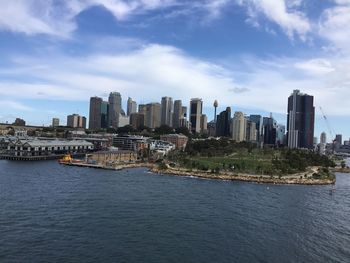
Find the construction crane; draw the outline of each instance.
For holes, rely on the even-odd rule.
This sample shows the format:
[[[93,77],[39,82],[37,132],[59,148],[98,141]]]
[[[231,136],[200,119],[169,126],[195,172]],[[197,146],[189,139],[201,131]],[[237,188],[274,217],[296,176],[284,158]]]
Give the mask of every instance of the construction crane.
[[[321,106],[319,107],[322,114],[327,126],[329,134],[331,135],[332,141],[335,139],[335,132],[333,128],[332,130],[332,128],[329,121],[324,112]]]

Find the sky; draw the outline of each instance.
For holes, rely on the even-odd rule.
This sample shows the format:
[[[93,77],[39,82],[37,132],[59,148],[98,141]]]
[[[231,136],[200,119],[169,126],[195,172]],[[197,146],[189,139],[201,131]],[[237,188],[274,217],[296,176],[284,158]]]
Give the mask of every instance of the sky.
[[[64,125],[67,114],[78,113],[88,117],[90,96],[99,96],[106,99],[111,91],[119,91],[122,96],[124,108],[128,97],[132,97],[137,103],[160,102],[162,96],[170,96],[176,99],[182,99],[186,106],[192,98],[203,98],[204,112],[213,120],[213,103],[216,98],[219,103],[219,112],[229,106],[233,111],[242,111],[247,114],[273,115],[281,124],[286,124],[287,98],[296,89],[315,97],[316,118],[315,137],[324,131],[331,135],[320,110],[321,106],[328,119],[332,133],[343,134],[344,139],[350,138],[350,105],[348,101],[350,95],[350,0],[100,0],[0,0],[0,122],[12,122],[19,116],[32,125],[50,125],[52,117],[58,117]]]

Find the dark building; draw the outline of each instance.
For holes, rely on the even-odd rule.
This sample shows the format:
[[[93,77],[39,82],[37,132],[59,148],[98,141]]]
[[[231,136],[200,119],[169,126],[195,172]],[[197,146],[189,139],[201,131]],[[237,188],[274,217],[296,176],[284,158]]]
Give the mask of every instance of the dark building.
[[[91,97],[90,100],[89,122],[89,129],[92,130],[97,130],[101,129],[101,114],[102,98],[96,97]]]
[[[135,130],[143,126],[145,126],[145,123],[144,114],[140,113],[131,113],[130,118],[130,124]]]
[[[272,117],[264,117],[263,120],[263,140],[264,144],[271,145],[275,145],[277,141],[277,122]]]
[[[256,127],[257,132],[256,133],[256,141],[261,142],[263,142],[264,138],[263,137],[263,119],[261,115],[250,115],[249,117],[249,121],[254,122]]]
[[[101,128],[105,129],[108,128],[108,108],[109,106],[107,101],[102,101],[101,106]]]
[[[229,107],[227,107],[225,111],[221,112],[217,117],[216,126],[216,136],[221,137],[228,137],[230,136],[230,132],[231,114],[231,108]]]
[[[190,102],[190,114],[191,132],[194,133],[200,133],[202,129],[201,124],[202,110],[203,104],[202,99],[197,98],[193,98]]]
[[[302,94],[299,90],[294,90],[292,95],[289,96],[288,101],[288,107],[287,130],[287,144],[289,148],[306,148],[313,149],[314,129],[314,122],[315,114],[314,101],[314,97],[306,94]]]

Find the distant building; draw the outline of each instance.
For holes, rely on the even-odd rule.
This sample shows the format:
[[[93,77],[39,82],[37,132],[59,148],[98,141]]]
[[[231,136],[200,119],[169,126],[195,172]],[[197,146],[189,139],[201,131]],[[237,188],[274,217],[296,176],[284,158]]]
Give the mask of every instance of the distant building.
[[[122,115],[122,100],[121,96],[119,92],[112,92],[109,94],[109,98],[108,100],[109,104],[108,113],[108,117],[109,127],[116,129],[119,127],[119,117],[121,113]]]
[[[256,127],[257,133],[256,131],[257,142],[263,142],[263,117],[260,115],[250,115],[249,117],[249,121],[254,122]]]
[[[108,113],[109,105],[107,101],[102,101],[101,106],[101,128],[103,129],[107,129],[108,127]]]
[[[83,116],[81,116],[78,114],[67,115],[67,127],[76,128],[86,128],[86,118]]]
[[[231,108],[229,107],[227,107],[225,111],[223,111],[217,116],[216,121],[216,136],[221,137],[229,137],[230,135],[231,114]]]
[[[237,142],[245,141],[246,139],[246,119],[243,113],[241,112],[235,112],[232,122],[232,139]]]
[[[59,126],[60,125],[59,120],[59,118],[52,118],[52,127],[54,128]]]
[[[322,132],[320,136],[320,143],[322,144],[326,144],[327,142],[327,136],[325,132]]]
[[[335,141],[337,144],[342,145],[343,144],[342,141],[342,135],[340,134],[336,134]]]
[[[94,163],[106,166],[112,166],[116,165],[121,164],[135,163],[137,160],[137,155],[136,153],[132,151],[122,150],[119,150],[115,151],[100,151],[92,153],[88,155],[87,156],[87,162],[90,163]]]
[[[202,114],[200,120],[200,126],[201,132],[202,134],[206,134],[208,133],[207,122],[208,124],[207,116],[204,114]]]
[[[251,142],[256,142],[257,140],[257,134],[256,123],[247,119],[246,122],[246,141]]]
[[[140,152],[148,148],[148,144],[147,139],[149,139],[142,136],[120,135],[113,138],[113,145],[114,147],[118,147],[119,150],[127,150],[136,152]]]
[[[286,138],[285,137],[286,129],[285,125],[279,124],[277,124],[276,129],[276,141],[277,145],[285,145]]]
[[[180,121],[183,117],[182,101],[180,100],[175,100],[174,103],[173,123],[173,128],[176,128],[174,129],[181,127],[180,125],[181,123]]]
[[[264,117],[263,120],[263,131],[264,137],[263,135],[264,141],[263,139],[264,144],[269,145],[275,145],[277,141],[277,123],[275,119],[271,116],[269,117]]]
[[[175,145],[176,149],[179,149],[184,150],[186,147],[188,141],[188,137],[184,135],[180,134],[167,134],[169,135],[164,135],[160,136],[160,140],[164,141],[169,142]]]
[[[128,116],[124,116],[120,114],[119,117],[119,127],[123,127],[129,125],[130,123],[130,117]]]
[[[130,118],[130,124],[135,130],[141,127],[145,126],[144,118],[144,114],[140,113],[131,113]]]
[[[174,126],[173,125],[172,118],[173,120],[173,109],[174,111],[173,99],[170,97],[163,97],[161,101],[161,125],[166,125],[170,127]]]
[[[147,126],[148,122],[147,117],[147,105],[145,104],[140,104],[138,107],[138,113],[143,115],[144,117],[144,126]]]
[[[298,90],[294,90],[292,95],[288,99],[288,107],[287,130],[287,142],[289,148],[306,148],[313,149],[314,125],[315,111],[314,104],[314,100],[313,96],[303,94]]]
[[[102,98],[96,97],[91,97],[90,100],[89,119],[89,129],[92,130],[100,130],[101,128],[101,116]],[[69,125],[67,120],[67,126],[73,127],[77,127],[75,126],[70,126],[74,124],[70,123]]]
[[[197,98],[193,98],[190,102],[190,114],[191,132],[194,133],[200,133],[201,131],[201,120],[203,104],[202,99]]]
[[[16,118],[14,123],[13,124],[13,125],[20,126],[25,126],[26,124],[26,123],[23,119],[19,118]]]
[[[161,107],[160,103],[150,103],[146,105],[146,126],[152,129],[159,127],[161,123]]]
[[[137,105],[136,101],[133,101],[132,98],[129,97],[127,101],[127,116],[129,116],[133,113],[136,113],[137,111]]]

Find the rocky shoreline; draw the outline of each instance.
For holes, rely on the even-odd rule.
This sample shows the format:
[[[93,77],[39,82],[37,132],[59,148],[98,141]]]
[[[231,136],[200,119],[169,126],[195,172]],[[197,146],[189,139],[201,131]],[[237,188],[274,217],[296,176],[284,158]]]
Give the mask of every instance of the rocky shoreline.
[[[194,177],[204,179],[220,180],[231,181],[238,181],[259,183],[266,184],[288,184],[311,185],[325,185],[334,184],[336,180],[335,175],[334,178],[320,179],[313,179],[309,173],[306,179],[303,175],[299,174],[283,176],[279,177],[280,176],[256,175],[245,174],[221,173],[217,174],[208,172],[196,171],[187,171],[183,169],[175,169],[171,168],[165,169],[160,169],[154,165],[150,170],[153,173],[170,175],[179,176]]]

